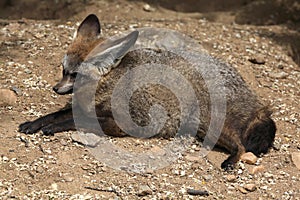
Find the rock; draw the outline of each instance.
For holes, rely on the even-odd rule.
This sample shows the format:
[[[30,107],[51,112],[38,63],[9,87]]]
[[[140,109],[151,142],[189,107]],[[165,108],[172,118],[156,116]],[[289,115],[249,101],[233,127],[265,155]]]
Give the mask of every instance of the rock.
[[[230,182],[234,182],[236,180],[236,176],[234,175],[227,175],[226,178],[227,181]]]
[[[21,89],[15,86],[13,86],[12,85],[11,90],[14,92],[19,96],[23,95],[22,94],[22,93]]]
[[[75,179],[74,178],[69,176],[65,176],[64,179],[65,182],[71,182]]]
[[[242,161],[248,164],[255,164],[258,158],[251,152],[246,152],[248,153],[244,153],[241,157],[241,161]]]
[[[39,166],[36,168],[36,172],[38,173],[42,173],[40,174],[44,173],[44,171],[43,167]]]
[[[249,172],[251,173],[249,174],[256,174],[264,171],[265,169],[266,168],[262,165],[258,165],[260,166],[255,166],[251,168]]]
[[[287,78],[289,74],[285,72],[276,72],[278,73],[274,72],[270,72],[269,75],[271,78],[282,79],[283,79]]]
[[[264,177],[268,178],[272,178],[274,175],[270,173],[266,172],[264,173]]]
[[[143,9],[143,10],[147,12],[152,12],[156,10],[148,4],[144,4]]]
[[[166,154],[166,151],[163,149],[157,146],[155,146],[151,148],[150,151],[156,155],[158,156],[162,156]]]
[[[292,160],[296,167],[300,170],[300,152],[296,152],[292,153]]]
[[[187,189],[187,193],[190,195],[195,195],[204,196],[208,196],[209,194],[209,192],[205,190],[199,190],[191,189]]]
[[[71,134],[71,138],[74,142],[78,142],[78,143],[92,147],[96,147],[97,146],[99,141],[100,141],[100,137],[95,134],[91,133],[76,132]]]
[[[5,156],[2,156],[2,161],[6,162],[9,161],[9,158]]]
[[[238,189],[241,193],[246,194],[249,192],[244,188],[242,187],[238,187]]]
[[[210,175],[203,175],[203,179],[206,181],[209,181],[213,179],[214,178]]]
[[[185,176],[186,174],[187,173],[183,170],[181,171],[180,172],[180,176]]]
[[[274,142],[273,147],[274,150],[279,151],[281,147],[281,144],[276,142]]]
[[[27,74],[31,74],[33,72],[29,69],[26,69],[23,71]]]
[[[138,192],[138,196],[145,196],[151,194],[152,194],[152,192],[151,188],[147,185],[141,185],[139,188]]]
[[[189,154],[185,156],[185,159],[188,161],[195,162],[200,161],[201,158],[199,154],[199,156],[194,156],[190,154]]]
[[[52,183],[50,187],[51,190],[58,190],[58,185],[56,183]]]
[[[251,192],[255,191],[257,187],[256,186],[255,184],[247,184],[243,187],[248,191]]]
[[[0,89],[0,106],[11,106],[16,104],[17,98],[16,94],[12,91],[8,89]]]
[[[249,61],[254,64],[258,64],[261,65],[265,64],[265,60],[262,56],[258,56],[254,58],[250,58]]]

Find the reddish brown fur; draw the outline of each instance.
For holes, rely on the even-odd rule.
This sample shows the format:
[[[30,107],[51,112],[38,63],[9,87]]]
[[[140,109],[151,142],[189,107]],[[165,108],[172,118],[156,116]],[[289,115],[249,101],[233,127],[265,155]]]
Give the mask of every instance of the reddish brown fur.
[[[83,61],[92,50],[98,45],[104,41],[103,37],[95,40],[96,39],[87,39],[87,38],[80,35],[77,35],[73,42],[70,45],[67,52],[67,55],[76,55]]]

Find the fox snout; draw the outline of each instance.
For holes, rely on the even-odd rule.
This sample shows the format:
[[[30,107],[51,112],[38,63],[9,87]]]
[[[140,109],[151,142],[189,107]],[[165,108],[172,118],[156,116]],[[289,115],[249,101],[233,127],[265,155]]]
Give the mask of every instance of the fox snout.
[[[70,74],[64,74],[62,79],[53,87],[53,90],[58,94],[62,95],[67,94],[71,94],[73,91],[74,82],[75,82],[76,75]]]

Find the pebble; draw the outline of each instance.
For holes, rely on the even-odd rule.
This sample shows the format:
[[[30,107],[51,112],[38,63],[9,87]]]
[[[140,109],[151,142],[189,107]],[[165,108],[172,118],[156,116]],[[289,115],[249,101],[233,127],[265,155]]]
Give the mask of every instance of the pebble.
[[[147,185],[141,185],[139,188],[138,192],[138,196],[144,196],[152,194],[152,192],[151,188]]]
[[[289,74],[285,72],[270,72],[269,75],[271,78],[282,79],[283,79],[287,78]]]
[[[265,169],[266,168],[262,165],[258,165],[260,166],[255,166],[250,169],[250,174],[256,174],[264,171]]]
[[[143,10],[147,12],[152,12],[156,10],[148,4],[144,4],[143,9]]]
[[[50,187],[51,190],[58,190],[58,185],[56,183],[52,183]]]
[[[300,170],[300,152],[296,152],[292,153],[292,160],[296,167]]]
[[[17,94],[19,96],[23,95],[22,94],[22,90],[19,88],[15,86],[12,86],[11,90]]]
[[[26,69],[23,71],[27,74],[31,74],[33,72],[29,69]]]
[[[255,184],[247,184],[243,187],[248,191],[251,192],[255,191],[257,187],[256,186]]]
[[[236,180],[236,176],[234,175],[227,175],[226,178],[227,181],[230,182],[234,182]]]
[[[266,172],[264,173],[264,177],[268,178],[272,178],[273,176],[273,174]]]
[[[194,156],[189,154],[185,156],[185,158],[188,162],[189,161],[193,162],[200,161],[200,156]]]
[[[279,143],[275,143],[274,141],[273,148],[274,150],[279,151],[281,147],[281,144]]]
[[[74,178],[67,176],[65,177],[64,178],[65,182],[71,182],[75,179]]]
[[[158,156],[162,156],[166,154],[165,150],[157,146],[155,146],[151,148],[150,151],[156,155]]]
[[[205,190],[199,190],[191,189],[187,189],[187,193],[190,195],[195,195],[204,196],[208,196],[209,194],[209,192]]]
[[[203,179],[206,181],[209,181],[213,179],[214,178],[210,175],[203,175]]]
[[[246,194],[248,193],[246,189],[242,187],[238,187],[238,189],[241,193]]]
[[[9,161],[9,158],[5,156],[3,156],[2,159],[2,161],[6,162]]]
[[[7,89],[0,89],[0,106],[11,106],[16,104],[17,98],[16,94],[11,90]]]
[[[246,163],[249,164],[255,164],[258,158],[251,152],[246,152],[248,153],[245,153],[241,156],[241,160]]]
[[[254,64],[257,64],[261,65],[265,64],[265,59],[261,56],[257,56],[259,57],[251,58],[250,57],[249,61]]]
[[[36,168],[36,172],[39,173],[43,173],[44,171],[43,167],[39,166]]]

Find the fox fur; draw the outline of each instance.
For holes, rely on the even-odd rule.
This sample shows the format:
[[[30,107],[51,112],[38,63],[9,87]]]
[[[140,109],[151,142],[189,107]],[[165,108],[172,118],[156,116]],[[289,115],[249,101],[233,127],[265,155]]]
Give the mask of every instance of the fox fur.
[[[133,32],[119,41],[107,41],[100,37],[101,29],[99,21],[95,15],[91,14],[81,23],[77,31],[75,38],[69,48],[63,60],[63,79],[53,87],[55,92],[62,95],[72,93],[74,89],[73,87],[80,65],[87,60],[93,49],[98,46],[106,51],[108,49],[118,45],[123,46],[121,50],[117,50],[113,59],[116,63],[111,63],[112,66],[104,66],[97,88],[95,96],[95,103],[97,118],[105,134],[112,136],[124,136],[128,135],[115,123],[111,108],[111,100],[112,92],[118,81],[127,71],[141,65],[153,63],[172,66],[192,84],[199,102],[201,102],[199,124],[197,135],[200,138],[204,138],[208,128],[211,116],[210,103],[210,96],[205,81],[199,73],[195,73],[195,69],[191,66],[182,58],[171,52],[156,49],[129,50],[130,46],[134,45],[135,41],[138,37],[138,31]],[[234,68],[217,60],[208,55],[203,53],[199,58],[202,62],[203,66],[209,71],[209,66],[214,66],[218,68],[222,75],[225,81],[224,85],[226,89],[226,118],[217,145],[224,148],[230,152],[230,156],[222,163],[221,167],[225,169],[229,169],[233,167],[240,158],[242,154],[249,151],[258,156],[262,153],[266,153],[271,146],[274,140],[276,130],[276,126],[274,122],[271,118],[271,111],[267,106],[263,105],[255,94],[249,90],[245,82]],[[180,121],[180,105],[175,95],[168,89],[159,85],[148,85],[135,91],[131,97],[129,105],[131,118],[134,122],[140,126],[147,126],[150,122],[148,111],[153,105],[158,104],[162,105],[169,117],[166,121],[162,129],[155,136],[167,138],[174,137],[179,127]],[[37,131],[42,130],[44,134],[53,134],[57,132],[72,130],[76,130],[72,108],[68,108],[47,115],[30,122],[26,122],[20,125],[19,131],[28,134],[36,133]],[[86,111],[90,103],[85,99],[80,99],[80,94],[89,89],[88,85],[76,89],[79,97],[76,106],[81,110],[83,115],[86,115]],[[97,132],[97,127],[93,127],[87,120],[86,124],[82,123],[80,127],[88,131],[93,131]],[[102,57],[107,62],[106,58]]]

